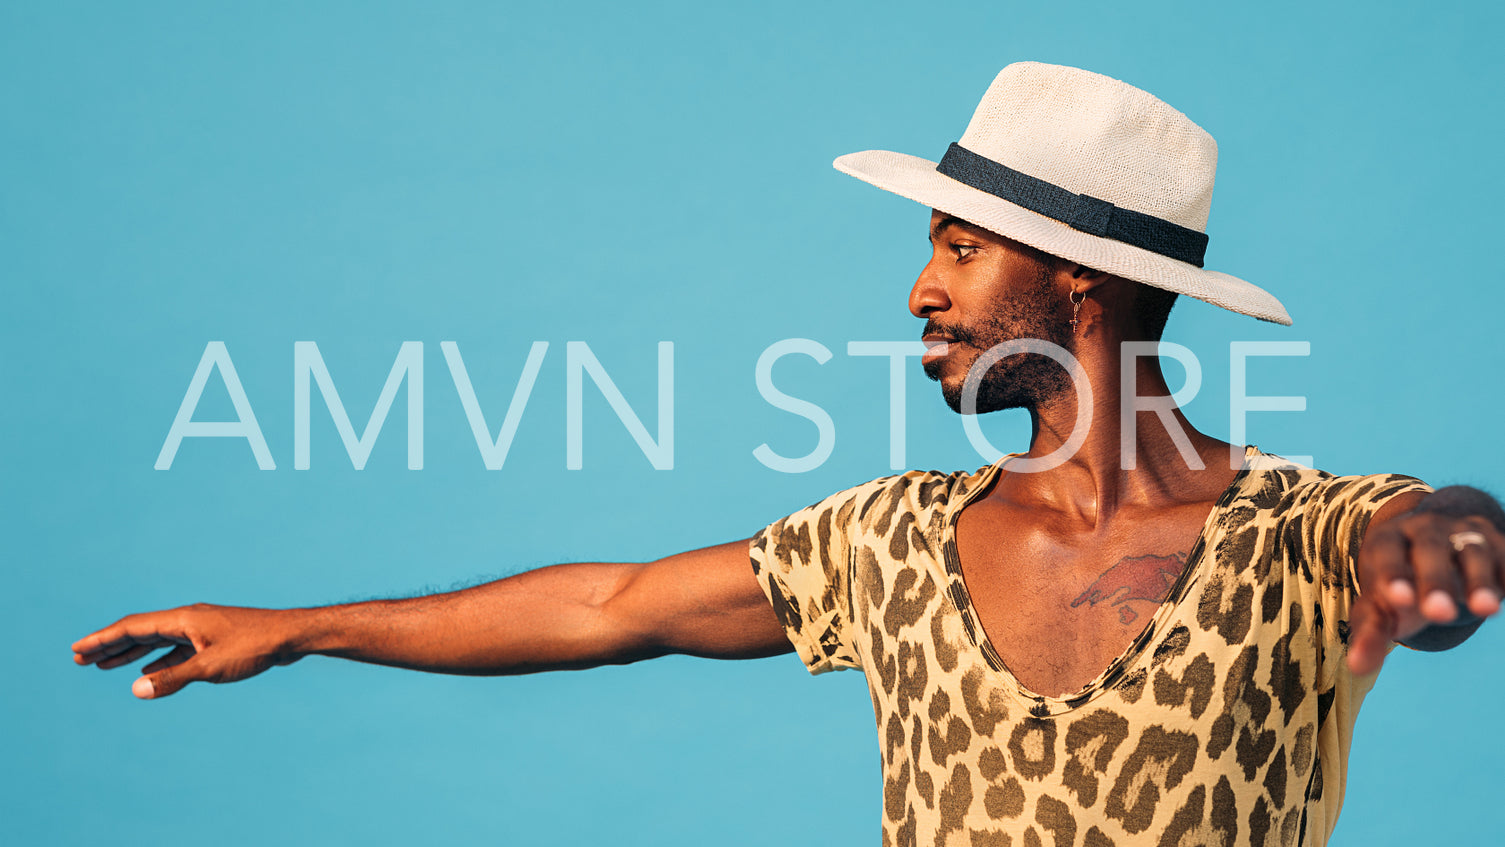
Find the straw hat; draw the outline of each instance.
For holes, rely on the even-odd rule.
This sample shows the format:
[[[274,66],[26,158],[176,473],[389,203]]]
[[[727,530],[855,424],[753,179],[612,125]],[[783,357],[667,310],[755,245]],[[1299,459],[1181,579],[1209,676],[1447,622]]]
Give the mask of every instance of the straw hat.
[[[1180,112],[1146,92],[1109,77],[1070,67],[1024,62],[1004,67],[987,91],[960,141],[951,145],[939,163],[899,153],[873,150],[841,156],[833,165],[842,172],[1056,256],[1128,279],[1200,299],[1225,309],[1284,325],[1292,323],[1284,307],[1270,294],[1238,277],[1202,268],[1217,153],[1215,139]]]

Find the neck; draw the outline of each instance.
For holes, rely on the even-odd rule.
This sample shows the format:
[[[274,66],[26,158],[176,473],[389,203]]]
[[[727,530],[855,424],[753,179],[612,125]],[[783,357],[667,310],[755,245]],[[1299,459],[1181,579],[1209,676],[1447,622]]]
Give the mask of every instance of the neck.
[[[1079,341],[1077,355],[1081,368],[1077,378],[1091,388],[1091,405],[1082,416],[1087,435],[1073,451],[1070,444],[1082,410],[1072,387],[1032,409],[1032,435],[1027,458],[1042,459],[1064,449],[1066,459],[1054,468],[1036,473],[1008,475],[1012,497],[1025,497],[1096,526],[1124,507],[1156,507],[1192,499],[1213,497],[1232,480],[1228,445],[1194,429],[1173,401],[1156,356],[1134,355],[1128,380],[1124,377],[1125,351],[1120,338],[1105,338],[1101,327],[1091,327]]]

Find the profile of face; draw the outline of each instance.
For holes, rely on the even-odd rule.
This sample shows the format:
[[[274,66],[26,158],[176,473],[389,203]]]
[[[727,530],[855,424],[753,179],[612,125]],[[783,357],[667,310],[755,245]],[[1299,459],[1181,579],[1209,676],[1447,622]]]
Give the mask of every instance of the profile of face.
[[[929,349],[921,361],[927,376],[940,382],[945,400],[954,411],[963,412],[963,391],[969,370],[991,347],[1020,338],[1042,339],[1074,352],[1068,287],[1058,277],[1056,262],[1031,248],[936,210],[930,220],[931,257],[916,281],[909,298],[910,313],[927,321],[922,336]],[[1012,408],[1038,408],[1073,390],[1066,370],[1044,355],[1025,353],[1001,358],[981,376],[976,403],[977,414]]]

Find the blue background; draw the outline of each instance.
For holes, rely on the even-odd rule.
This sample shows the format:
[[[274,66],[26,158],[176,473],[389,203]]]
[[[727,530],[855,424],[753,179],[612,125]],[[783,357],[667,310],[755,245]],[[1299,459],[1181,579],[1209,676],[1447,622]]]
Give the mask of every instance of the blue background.
[[[564,560],[641,560],[739,537],[832,491],[887,473],[887,361],[846,356],[848,340],[914,340],[904,296],[925,258],[926,209],[833,172],[834,156],[874,146],[936,157],[958,136],[996,70],[1021,58],[1085,66],[1156,92],[1217,136],[1223,151],[1208,264],[1269,288],[1297,320],[1289,330],[1184,301],[1166,333],[1201,356],[1205,387],[1186,411],[1201,429],[1226,437],[1228,341],[1309,340],[1311,357],[1254,362],[1250,392],[1309,396],[1307,412],[1252,414],[1249,440],[1339,472],[1401,471],[1443,483],[1499,484],[1500,274],[1489,252],[1499,239],[1501,12],[1496,4],[1023,4],[761,3],[726,9],[707,4],[213,4],[7,3],[0,7],[0,214],[3,623],[10,654],[0,695],[0,811],[10,843],[433,843],[874,844],[881,786],[870,705],[859,674],[808,678],[792,655],[741,664],[672,658],[627,668],[504,679],[432,677],[315,657],[228,689],[200,685],[156,704],[130,697],[131,672],[72,667],[66,645],[127,612],[200,601],[307,606],[433,589]],[[1481,843],[1497,833],[1501,624],[1450,655],[1395,655],[1360,718],[1338,844]],[[310,471],[292,469],[292,347],[316,340],[359,430],[403,341],[424,342],[426,467],[407,470],[402,393],[364,471],[355,471],[316,396]],[[565,470],[564,342],[585,340],[653,432],[656,342],[675,342],[675,468],[655,472],[594,388],[586,387],[584,470]],[[186,439],[169,472],[152,467],[206,343],[226,343],[278,467],[260,472],[243,439]],[[808,474],[777,474],[752,458],[759,443],[792,457],[814,448],[815,426],[761,400],[753,365],[768,344],[793,336],[819,340],[836,354],[826,365],[792,356],[774,371],[781,389],[824,406],[838,430],[831,460]],[[551,345],[505,468],[485,471],[438,347],[456,341],[494,433],[533,340]],[[955,469],[982,463],[915,365],[909,378],[907,464]],[[1028,431],[1019,416],[985,424],[997,445],[1018,450]],[[214,377],[196,418],[229,419],[229,395]]]

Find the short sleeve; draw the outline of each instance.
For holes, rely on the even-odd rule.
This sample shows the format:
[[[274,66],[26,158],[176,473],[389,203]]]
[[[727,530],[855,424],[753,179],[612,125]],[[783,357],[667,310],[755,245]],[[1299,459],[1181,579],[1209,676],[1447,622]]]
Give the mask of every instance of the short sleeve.
[[[862,667],[854,641],[851,595],[853,537],[858,523],[856,517],[860,504],[882,489],[885,480],[877,480],[839,493],[772,524],[755,534],[750,545],[750,558],[755,575],[801,660],[813,675],[837,669]]]
[[[1333,477],[1314,484],[1305,494],[1306,505],[1302,523],[1303,560],[1319,565],[1321,583],[1325,589],[1351,594],[1358,593],[1357,559],[1365,534],[1374,515],[1396,496],[1413,492],[1430,493],[1432,489],[1420,480],[1406,475],[1382,475]]]

